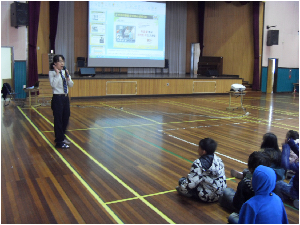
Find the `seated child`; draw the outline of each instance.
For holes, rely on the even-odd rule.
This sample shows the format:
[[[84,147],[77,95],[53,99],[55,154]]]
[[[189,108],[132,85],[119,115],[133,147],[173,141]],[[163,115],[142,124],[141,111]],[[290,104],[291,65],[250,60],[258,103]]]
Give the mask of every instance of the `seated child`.
[[[275,171],[276,175],[276,181],[283,180],[285,179],[285,175],[286,173],[284,168],[282,168],[281,164],[281,150],[279,155],[276,150],[275,150],[272,148],[265,148],[263,152],[267,154],[269,156],[270,160],[270,165],[269,167],[273,169]],[[280,163],[278,163],[279,161]]]
[[[265,151],[265,149],[273,149],[273,153],[271,155],[271,161],[272,159],[271,167],[274,168],[280,168],[281,164],[281,152],[278,146],[277,136],[274,134],[270,132],[263,135],[263,140],[261,144],[261,151]],[[243,172],[236,171],[235,169],[231,170],[231,175],[239,179],[243,179],[246,174],[250,175],[249,174],[249,170],[245,168]],[[279,179],[277,180],[283,179],[285,178],[280,175],[278,177]],[[283,171],[279,171],[280,173]]]
[[[248,200],[255,195],[254,191],[251,184],[251,177],[253,176],[245,176],[238,184],[236,193],[233,188],[226,188],[223,193],[223,195],[219,198],[219,202],[221,206],[235,212],[230,215],[228,219],[229,224],[230,223],[234,223],[234,224],[238,223],[239,216],[238,214],[243,204]],[[248,159],[248,168],[251,174],[252,174],[259,165],[270,166],[270,160],[269,155],[264,152],[258,151],[254,151],[256,152],[251,153]]]
[[[195,197],[203,201],[208,202],[213,202],[217,201],[219,197],[227,186],[225,174],[224,165],[221,159],[214,153],[217,147],[217,143],[212,139],[210,138],[206,138],[201,140],[200,139],[198,151],[200,157],[194,161],[189,173],[186,177],[182,177],[179,181],[179,186],[176,187],[176,190],[181,194],[188,197]]]
[[[299,145],[299,134],[298,132],[293,130],[289,130],[286,135],[286,142],[287,144],[287,140],[292,139],[293,139],[295,143]],[[299,159],[297,155],[292,151],[290,151],[289,162],[291,163],[295,163],[299,162]],[[288,170],[287,173],[286,177],[289,179],[294,175],[295,175],[295,172],[291,170]]]
[[[289,162],[290,150],[292,150],[298,157],[299,155],[299,144],[295,143],[295,141],[291,138],[285,141],[287,142],[282,146],[282,156],[281,161],[282,163],[282,167],[287,170],[291,170],[295,172],[295,174],[291,179],[289,183],[287,183],[283,181],[278,181],[276,185],[276,188],[275,193],[279,195],[283,201],[289,198],[290,198],[295,201],[294,202],[294,206],[299,209],[299,162],[295,162],[291,163]]]
[[[251,198],[243,204],[239,214],[239,224],[280,224],[278,223],[287,224],[288,222],[287,215],[282,201],[279,196],[272,192],[274,190],[276,182],[276,175],[274,170],[266,166],[260,165],[255,170],[252,177],[252,186],[255,193],[255,196]]]

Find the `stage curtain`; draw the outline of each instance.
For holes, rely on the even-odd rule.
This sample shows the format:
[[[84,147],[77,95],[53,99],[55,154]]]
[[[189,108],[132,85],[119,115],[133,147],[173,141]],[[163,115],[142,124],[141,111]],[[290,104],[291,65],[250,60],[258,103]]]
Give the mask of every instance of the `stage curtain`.
[[[65,65],[69,72],[70,73],[74,73],[75,71],[74,47],[74,2],[72,1],[60,1],[59,4],[58,21],[57,28],[57,32],[55,42],[55,53],[58,54],[62,54],[65,58]]]
[[[254,1],[253,4],[253,31],[254,49],[254,66],[253,77],[252,90],[260,90],[259,70],[259,28],[259,8],[260,2],[256,1]]]
[[[199,36],[200,52],[200,57],[202,56],[203,52],[204,44],[203,46],[204,32],[204,23],[205,7],[205,1],[199,1],[198,4],[199,27]]]
[[[28,4],[28,15],[29,13],[28,19],[29,23],[28,24],[28,40],[29,38],[28,45],[28,86],[34,86],[34,85],[38,80],[37,56],[37,52],[36,48],[37,42],[38,29],[39,21],[40,5],[40,1],[29,1]]]
[[[187,3],[183,1],[167,1],[166,14],[166,57],[169,61],[169,73],[182,74],[186,74],[186,67],[185,69],[186,61],[186,44],[187,10]]]
[[[169,62],[169,67],[168,72],[165,68],[163,72],[167,72],[176,74],[186,74],[186,67],[185,69],[186,62],[186,44],[187,10],[187,2],[176,1],[172,2],[166,1],[166,28],[165,57]],[[158,73],[162,73],[161,69],[149,68],[128,68],[128,73],[155,73],[156,70]]]
[[[49,10],[50,20],[49,18],[50,24],[50,32],[49,36],[50,42],[50,48],[49,53],[50,51],[50,50],[54,50],[54,54],[55,52],[55,39],[57,31],[58,14],[59,8],[59,1],[50,1],[49,4]]]

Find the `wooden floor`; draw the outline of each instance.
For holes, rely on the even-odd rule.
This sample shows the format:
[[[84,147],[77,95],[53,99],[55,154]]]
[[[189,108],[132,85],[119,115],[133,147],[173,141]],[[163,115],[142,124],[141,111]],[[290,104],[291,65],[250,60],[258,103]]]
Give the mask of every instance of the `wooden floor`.
[[[260,149],[263,133],[272,132],[276,134],[280,145],[284,140],[286,132],[291,129],[299,131],[299,98],[293,94],[263,94],[254,92],[245,94],[244,103],[245,110],[226,111],[229,101],[229,95],[207,95],[155,97],[101,98],[71,100],[71,116],[67,134],[72,143],[69,150],[55,150],[54,145],[53,118],[49,102],[41,102],[43,106],[36,108],[22,108],[13,102],[4,108],[2,101],[1,147],[1,223],[96,223],[109,224],[113,223],[162,224],[172,223],[187,224],[218,224],[227,223],[227,218],[230,212],[220,207],[218,203],[204,203],[178,195],[175,189],[179,178],[187,175],[193,161],[197,158],[197,148],[200,138],[211,137],[218,142],[217,154],[222,158],[225,166],[228,187],[236,189],[238,181],[230,176],[230,170],[234,168],[240,170],[246,168],[249,154]],[[286,202],[285,207],[288,215],[289,223],[299,224],[299,211],[292,207],[290,202]],[[234,105],[240,106],[240,98],[233,98]]]

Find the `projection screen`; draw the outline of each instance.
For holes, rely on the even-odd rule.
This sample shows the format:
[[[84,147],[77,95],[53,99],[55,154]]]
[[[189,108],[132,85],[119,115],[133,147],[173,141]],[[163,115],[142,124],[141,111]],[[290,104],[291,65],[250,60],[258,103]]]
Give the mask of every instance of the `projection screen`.
[[[89,1],[88,26],[88,67],[164,67],[165,51],[165,33],[166,11],[166,2],[119,1]]]

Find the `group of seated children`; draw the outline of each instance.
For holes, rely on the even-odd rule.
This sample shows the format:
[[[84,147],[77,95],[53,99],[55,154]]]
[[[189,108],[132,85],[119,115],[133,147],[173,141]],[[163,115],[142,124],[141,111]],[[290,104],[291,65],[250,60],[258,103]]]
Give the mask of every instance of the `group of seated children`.
[[[219,201],[220,205],[233,212],[228,219],[228,223],[258,223],[262,224],[269,223],[288,223],[286,212],[282,201],[289,199],[294,200],[294,207],[299,208],[299,135],[297,131],[287,131],[285,143],[282,146],[282,153],[279,148],[276,135],[272,133],[266,133],[263,137],[263,141],[261,145],[261,151],[256,151],[250,154],[248,161],[248,168],[241,172],[235,170],[231,170],[231,175],[242,180],[238,184],[236,192],[231,188],[227,188],[224,165],[220,157],[215,154],[217,144],[213,139],[207,138],[200,140],[198,151],[200,157],[194,161],[190,172],[187,176],[179,179],[179,186],[176,187],[177,192],[187,197],[194,197],[206,202],[214,202]],[[294,175],[288,184],[284,181],[287,170]]]

